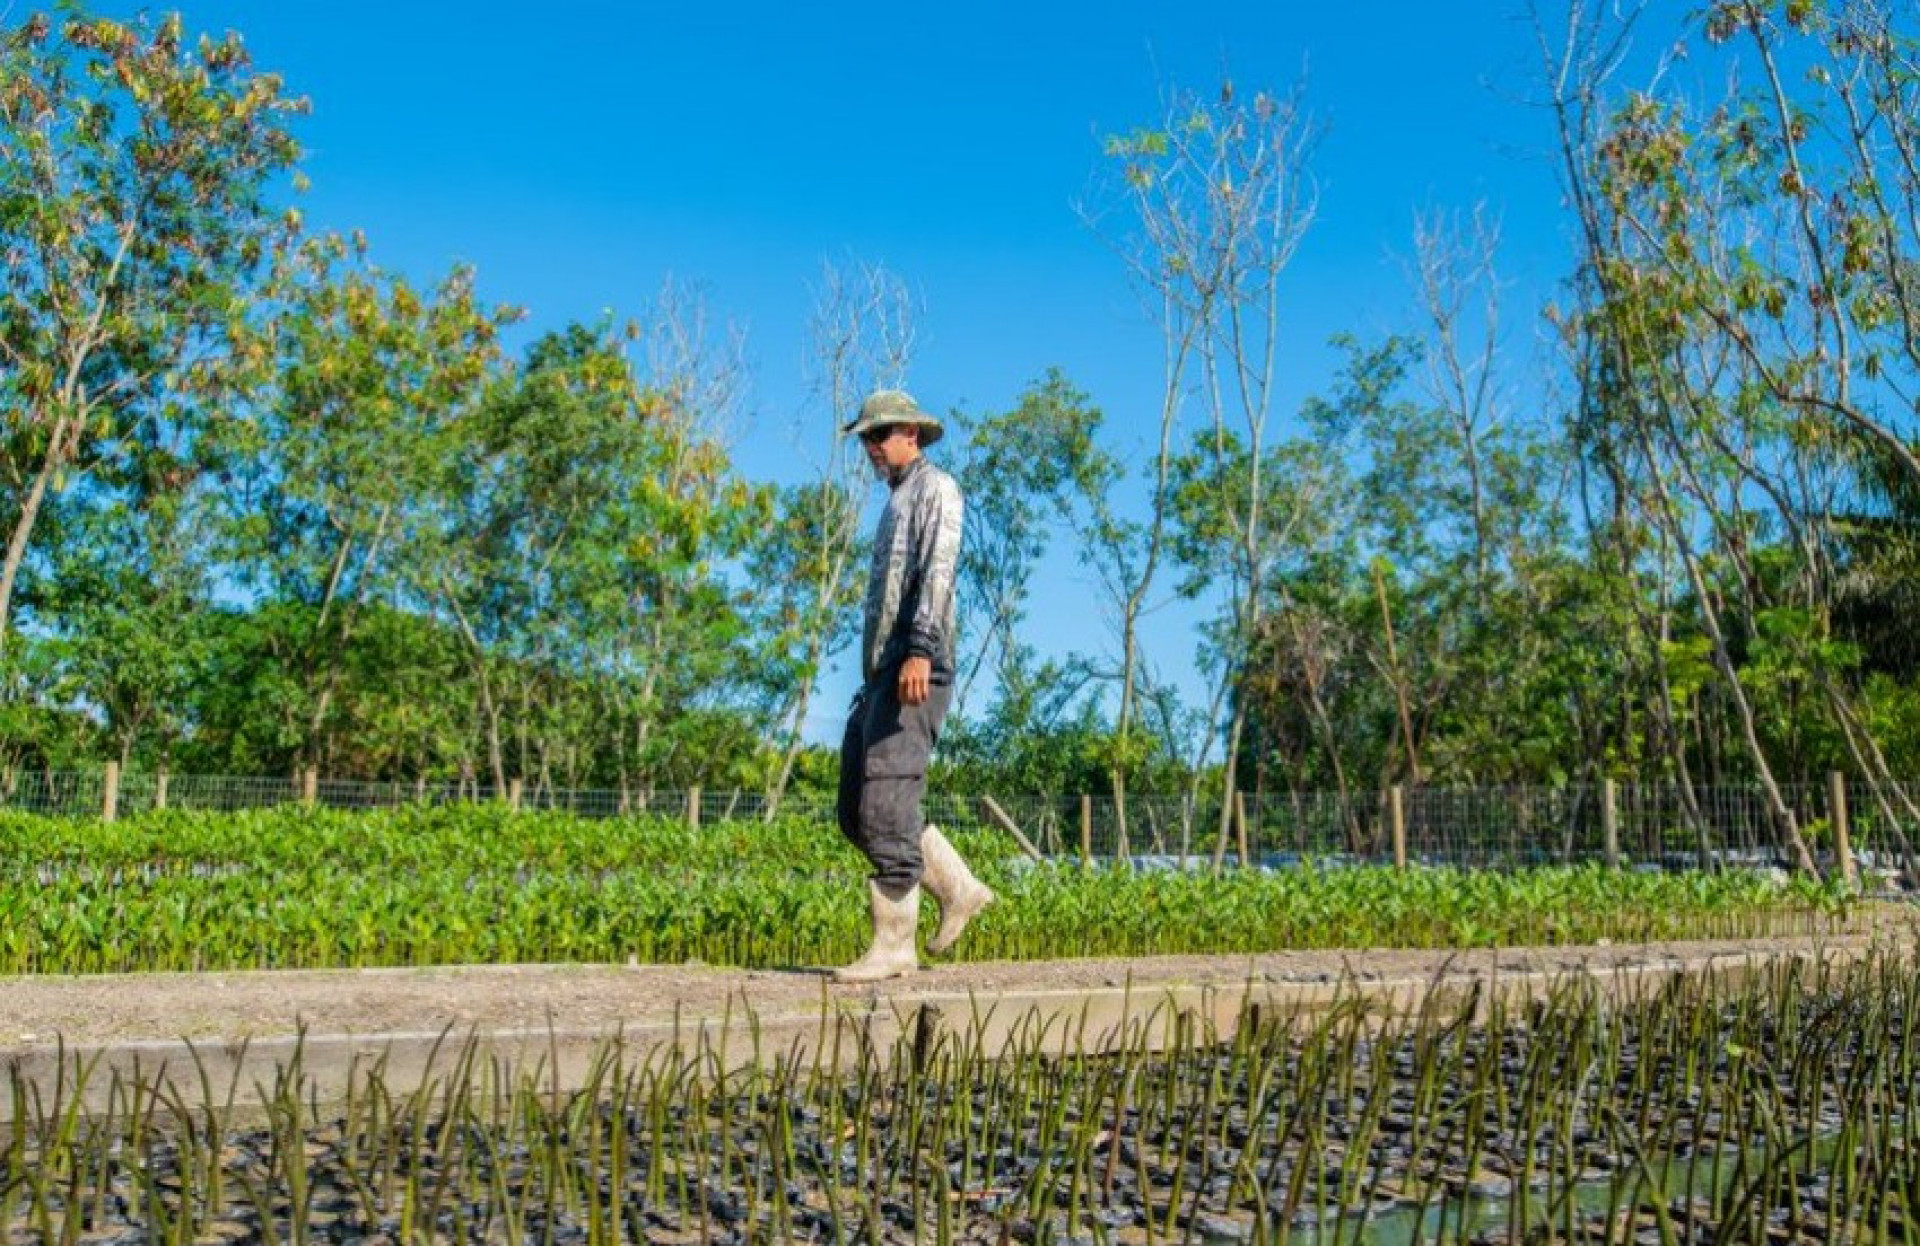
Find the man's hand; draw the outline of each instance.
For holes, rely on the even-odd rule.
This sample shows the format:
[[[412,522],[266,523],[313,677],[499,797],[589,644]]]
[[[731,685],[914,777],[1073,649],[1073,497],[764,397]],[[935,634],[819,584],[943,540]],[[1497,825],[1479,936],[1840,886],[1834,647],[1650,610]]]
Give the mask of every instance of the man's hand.
[[[901,666],[898,684],[899,698],[902,704],[917,706],[926,701],[930,693],[931,662],[925,656],[908,656]]]

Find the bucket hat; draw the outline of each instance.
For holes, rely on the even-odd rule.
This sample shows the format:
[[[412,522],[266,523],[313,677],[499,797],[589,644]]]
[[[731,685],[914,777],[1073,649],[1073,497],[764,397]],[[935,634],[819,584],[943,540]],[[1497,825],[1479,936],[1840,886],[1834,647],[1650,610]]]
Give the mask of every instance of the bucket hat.
[[[844,432],[860,436],[871,429],[891,425],[912,424],[921,427],[920,445],[924,448],[939,440],[944,433],[943,424],[938,418],[920,407],[910,394],[903,390],[887,389],[874,392],[863,401],[856,417],[842,428]]]

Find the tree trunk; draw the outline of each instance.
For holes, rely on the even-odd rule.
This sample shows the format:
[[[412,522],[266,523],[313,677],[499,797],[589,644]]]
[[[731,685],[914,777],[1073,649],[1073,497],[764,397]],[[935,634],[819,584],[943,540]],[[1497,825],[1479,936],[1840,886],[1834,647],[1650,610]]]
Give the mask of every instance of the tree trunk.
[[[1748,756],[1755,768],[1785,847],[1792,855],[1799,871],[1819,878],[1819,870],[1778,787],[1758,738],[1753,713],[1728,648],[1718,611],[1705,576],[1680,525],[1680,518],[1644,428],[1639,433],[1653,483],[1675,540],[1675,546],[1692,585],[1699,608],[1701,621],[1711,642],[1716,666],[1734,708]]]
[[[1116,735],[1123,748],[1130,748],[1130,732],[1135,710],[1135,666],[1137,659],[1137,607],[1140,597],[1136,594],[1124,603],[1122,650],[1122,681],[1121,700],[1116,723]],[[1115,801],[1114,812],[1119,855],[1126,856],[1125,848],[1128,843],[1128,817],[1125,797],[1126,789],[1125,762],[1124,757],[1112,766],[1110,781]]]
[[[1400,667],[1394,630],[1383,578],[1377,564],[1373,569],[1376,592],[1381,611],[1391,682],[1408,762],[1409,782],[1416,786],[1422,782],[1416,743],[1412,727],[1405,679]]]
[[[5,654],[11,626],[11,606],[18,575],[36,521],[52,479],[66,460],[63,447],[70,434],[70,424],[64,419],[55,424],[42,466],[24,498],[0,568],[0,657]]]
[[[1865,776],[1876,805],[1881,809],[1885,829],[1899,849],[1906,883],[1909,888],[1920,887],[1920,861],[1902,827],[1902,820],[1891,806],[1888,794],[1900,803],[1907,821],[1920,821],[1920,807],[1908,794],[1906,785],[1895,780],[1878,743],[1849,703],[1838,684],[1823,667],[1817,667],[1818,677],[1833,709],[1854,762]]]
[[[446,603],[454,615],[467,642],[480,695],[488,746],[488,753],[496,794],[505,792],[506,783],[500,725],[500,712],[494,697],[487,669],[487,656],[483,646],[465,614],[459,607],[449,584],[445,588]]]
[[[492,695],[490,680],[484,671],[484,657],[481,657],[478,681],[487,733],[488,757],[496,794],[504,791],[506,787],[503,747],[500,726],[500,714]]]
[[[326,654],[324,677],[308,722],[305,753],[310,762],[319,764],[321,734],[344,667],[346,650],[353,631],[362,584],[383,542],[392,509],[390,504],[384,507],[362,561],[354,592],[341,606],[342,615],[339,633],[329,644],[324,631],[339,594],[339,590],[355,539],[351,534],[345,536],[334,561],[310,642]],[[314,673],[309,661],[309,677]]]
[[[11,606],[19,569],[46,493],[59,469],[78,454],[79,439],[94,406],[82,381],[83,370],[101,342],[101,327],[108,311],[109,299],[135,240],[138,218],[120,224],[118,245],[99,286],[88,321],[71,345],[56,410],[78,413],[54,420],[44,461],[23,503],[0,568],[0,657],[4,657],[11,626]]]
[[[1223,769],[1224,782],[1218,834],[1211,864],[1212,872],[1217,876],[1222,868],[1234,819],[1234,801],[1237,789],[1237,763],[1245,719],[1244,698],[1237,698],[1229,733],[1229,742]]]
[[[1649,645],[1653,675],[1659,685],[1649,700],[1662,745],[1674,769],[1683,817],[1694,836],[1700,866],[1703,871],[1712,871],[1715,866],[1707,825],[1699,805],[1687,755],[1686,743],[1673,716],[1674,702],[1665,651],[1671,637],[1671,613],[1667,587],[1666,563],[1663,553],[1659,611],[1657,618],[1650,615],[1637,594],[1632,597],[1634,611]]]
[[[793,712],[792,726],[789,732],[778,771],[767,793],[765,819],[770,822],[776,817],[791,778],[792,771],[803,742],[803,729],[806,713],[810,704],[812,679],[808,678],[798,693]]]

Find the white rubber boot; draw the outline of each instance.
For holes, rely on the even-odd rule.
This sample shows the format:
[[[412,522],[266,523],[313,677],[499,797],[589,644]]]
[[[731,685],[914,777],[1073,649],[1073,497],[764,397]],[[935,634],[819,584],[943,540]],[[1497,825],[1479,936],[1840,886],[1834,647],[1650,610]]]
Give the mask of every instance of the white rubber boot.
[[[920,887],[911,888],[900,900],[890,899],[873,879],[868,881],[873,935],[871,947],[859,960],[834,971],[835,981],[855,983],[881,981],[916,971],[919,967],[915,945],[920,895]]]
[[[995,893],[978,879],[936,826],[930,824],[924,829],[921,841],[924,866],[922,883],[939,904],[941,917],[938,929],[927,945],[928,954],[943,955],[956,944],[970,920],[996,899]]]

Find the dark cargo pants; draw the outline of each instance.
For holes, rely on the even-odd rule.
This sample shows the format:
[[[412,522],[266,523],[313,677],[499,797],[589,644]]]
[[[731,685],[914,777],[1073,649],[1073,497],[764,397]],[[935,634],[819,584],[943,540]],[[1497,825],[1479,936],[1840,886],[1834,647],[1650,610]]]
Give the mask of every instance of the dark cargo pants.
[[[902,705],[898,693],[898,669],[886,670],[864,688],[852,706],[841,748],[837,814],[841,831],[872,863],[874,880],[891,899],[898,899],[919,882],[923,869],[920,840],[924,825],[921,808],[929,759],[951,700],[952,683],[936,674],[926,701],[916,706]]]

